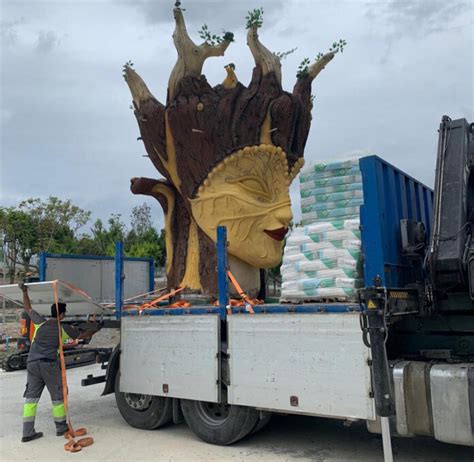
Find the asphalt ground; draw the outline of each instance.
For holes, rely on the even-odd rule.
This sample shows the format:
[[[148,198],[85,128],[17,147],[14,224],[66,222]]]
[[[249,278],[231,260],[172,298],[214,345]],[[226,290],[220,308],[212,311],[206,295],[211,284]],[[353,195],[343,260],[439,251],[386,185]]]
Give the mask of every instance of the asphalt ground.
[[[85,426],[95,441],[94,445],[76,454],[66,453],[63,448],[65,439],[55,436],[49,396],[45,391],[39,405],[36,429],[45,433],[44,438],[28,443],[21,443],[21,418],[26,372],[0,372],[0,461],[69,461],[73,460],[96,461],[168,461],[237,460],[280,461],[284,460],[339,461],[382,461],[382,442],[379,436],[368,433],[364,423],[356,423],[347,428],[341,421],[320,418],[293,416],[275,416],[264,430],[233,445],[226,447],[212,446],[201,441],[183,424],[152,431],[134,429],[123,420],[117,408],[114,395],[100,396],[103,384],[81,388],[80,381],[88,374],[99,375],[103,373],[98,365],[67,370],[70,393],[70,408],[73,424],[77,427]],[[395,462],[410,461],[451,462],[474,461],[474,448],[465,447],[441,443],[429,438],[393,439]]]

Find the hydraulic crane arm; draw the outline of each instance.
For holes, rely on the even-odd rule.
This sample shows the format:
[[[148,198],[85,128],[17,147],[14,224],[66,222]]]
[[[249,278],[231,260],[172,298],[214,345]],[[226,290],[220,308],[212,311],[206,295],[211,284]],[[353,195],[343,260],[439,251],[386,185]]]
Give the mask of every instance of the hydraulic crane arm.
[[[440,126],[437,159],[433,219],[433,228],[427,261],[432,286],[436,290],[446,292],[471,292],[471,299],[474,299],[474,240],[472,235],[474,230],[474,124],[470,124],[464,119],[452,120],[447,116],[443,116]]]

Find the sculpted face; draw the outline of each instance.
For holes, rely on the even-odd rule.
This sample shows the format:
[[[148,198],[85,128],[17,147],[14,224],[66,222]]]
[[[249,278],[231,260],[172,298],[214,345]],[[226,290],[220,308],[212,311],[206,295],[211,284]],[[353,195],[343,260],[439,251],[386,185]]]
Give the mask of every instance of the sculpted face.
[[[227,227],[230,254],[257,268],[270,268],[280,264],[284,240],[292,216],[289,192],[289,187],[293,175],[289,173],[286,155],[280,148],[270,145],[262,145],[244,148],[227,157],[210,172],[207,178],[200,187],[195,198],[191,199],[192,213],[197,225],[215,242],[217,226],[223,225]]]

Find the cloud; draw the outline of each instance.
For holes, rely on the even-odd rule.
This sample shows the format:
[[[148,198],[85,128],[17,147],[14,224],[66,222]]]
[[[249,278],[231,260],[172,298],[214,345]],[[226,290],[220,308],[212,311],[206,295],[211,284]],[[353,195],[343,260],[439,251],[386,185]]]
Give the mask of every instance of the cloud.
[[[55,32],[51,31],[39,31],[36,44],[36,51],[40,53],[48,53],[52,51],[55,47],[59,45],[60,41]]]
[[[180,7],[185,10],[186,22],[194,27],[201,25],[205,23],[214,26],[215,33],[220,33],[222,28],[229,30],[245,27],[245,17],[248,11],[258,7],[264,7],[264,21],[271,22],[277,19],[285,0],[260,0],[256,3],[252,0],[227,1],[225,2],[218,0],[183,0]],[[168,22],[173,22],[173,1],[166,2],[153,0],[133,0],[129,2],[141,11],[147,23],[156,24]],[[193,30],[188,31],[193,34]]]
[[[444,0],[390,0],[385,2],[371,3],[367,4],[367,17],[373,21],[383,21],[387,27],[388,35],[398,38],[408,37],[409,38],[419,38],[465,25],[472,21],[472,15],[473,5],[471,1],[457,0],[452,0],[448,2]]]
[[[412,44],[418,42],[425,42],[431,37],[437,37],[449,33],[461,33],[466,30],[473,27],[474,5],[473,1],[457,0],[452,0],[448,2],[444,0],[390,0],[383,2],[372,2],[366,3],[365,15],[369,22],[371,36],[380,38],[384,51],[380,58],[380,64],[385,65],[390,59],[397,59],[398,53],[397,43],[404,42]],[[464,45],[472,46],[472,39]]]
[[[24,17],[20,19],[0,22],[0,38],[3,45],[9,46],[14,45],[18,40],[18,27],[25,23]]]

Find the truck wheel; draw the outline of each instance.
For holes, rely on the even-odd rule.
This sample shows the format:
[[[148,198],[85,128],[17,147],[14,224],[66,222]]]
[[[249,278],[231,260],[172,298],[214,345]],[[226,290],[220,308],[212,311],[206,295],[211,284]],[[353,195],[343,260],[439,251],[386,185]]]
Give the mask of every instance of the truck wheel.
[[[127,393],[120,392],[120,371],[118,371],[115,380],[115,395],[118,408],[125,421],[130,425],[137,428],[151,430],[156,429],[171,422],[172,418],[172,403],[171,399],[157,396]]]
[[[209,443],[219,445],[229,445],[243,438],[249,434],[255,426],[259,418],[258,411],[252,408],[242,406],[187,400],[182,400],[181,405],[184,417],[187,424],[196,435],[203,440]]]
[[[258,432],[264,428],[269,422],[271,420],[272,414],[271,412],[260,412],[259,415],[259,419],[252,430],[250,434],[254,434]]]

